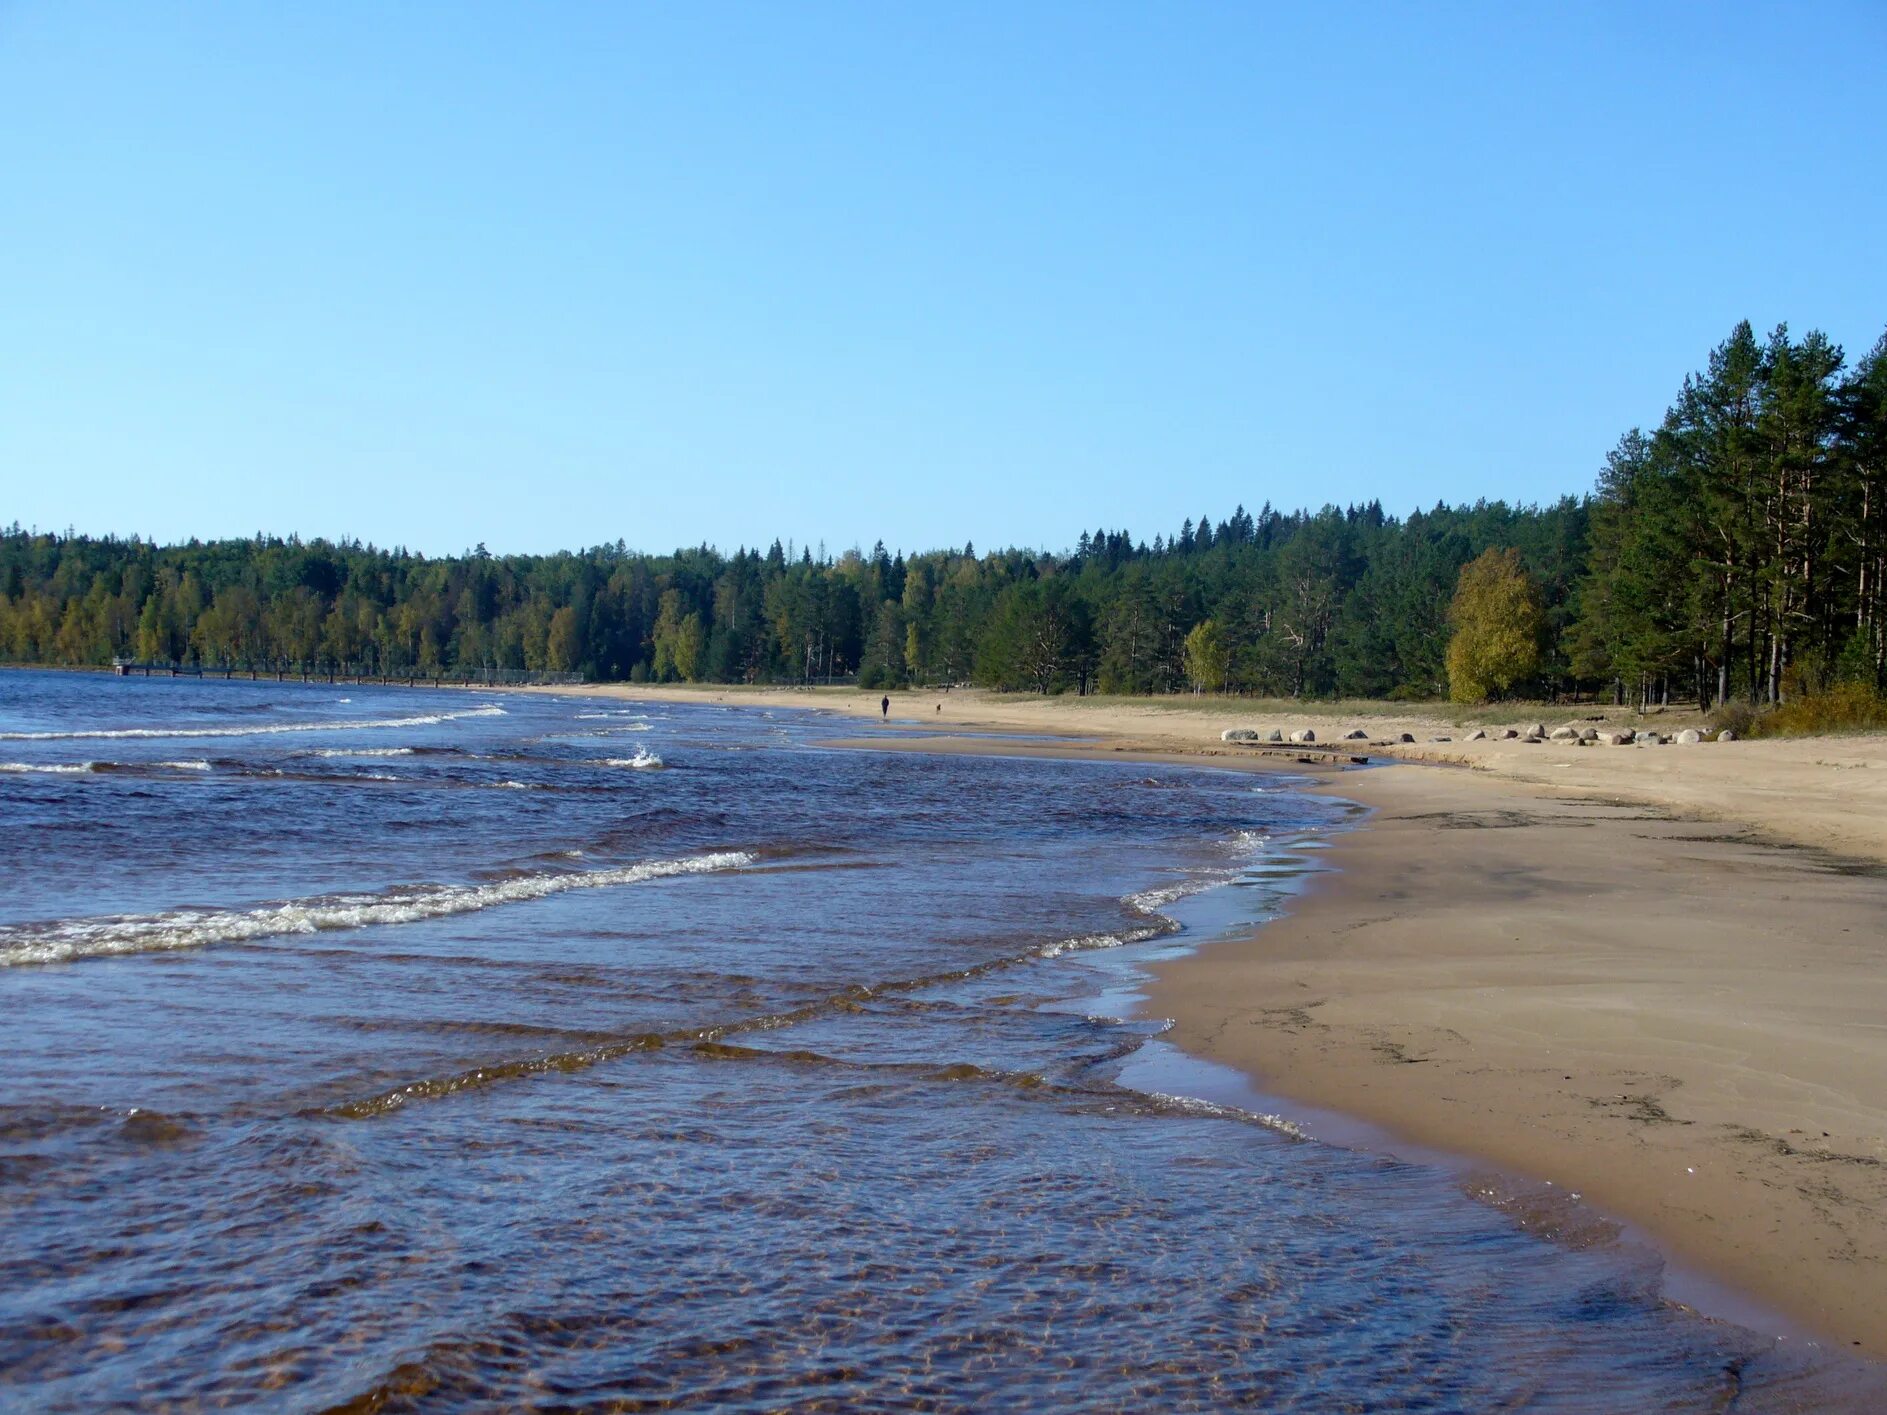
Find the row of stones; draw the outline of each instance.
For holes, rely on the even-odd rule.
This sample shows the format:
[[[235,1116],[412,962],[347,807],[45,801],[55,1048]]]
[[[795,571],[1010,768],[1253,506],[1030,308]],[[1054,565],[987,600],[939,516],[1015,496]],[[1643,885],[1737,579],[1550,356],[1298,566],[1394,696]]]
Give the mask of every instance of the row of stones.
[[[1620,746],[1631,745],[1697,744],[1706,741],[1735,742],[1736,733],[1726,730],[1709,735],[1697,729],[1684,729],[1668,737],[1653,730],[1601,730],[1588,726],[1564,725],[1549,732],[1542,724],[1536,723],[1526,728],[1475,729],[1466,735],[1464,741],[1515,740],[1531,743],[1553,741],[1584,745],[1596,744]],[[1304,728],[1285,733],[1281,728],[1264,733],[1256,729],[1232,728],[1221,732],[1222,741],[1230,743],[1253,742],[1312,744],[1318,740],[1314,729]],[[1413,744],[1418,739],[1405,731],[1392,739],[1383,739],[1382,745]],[[1346,733],[1341,740],[1371,742],[1370,733],[1359,728]],[[1439,743],[1453,740],[1448,736],[1437,736],[1429,740]]]

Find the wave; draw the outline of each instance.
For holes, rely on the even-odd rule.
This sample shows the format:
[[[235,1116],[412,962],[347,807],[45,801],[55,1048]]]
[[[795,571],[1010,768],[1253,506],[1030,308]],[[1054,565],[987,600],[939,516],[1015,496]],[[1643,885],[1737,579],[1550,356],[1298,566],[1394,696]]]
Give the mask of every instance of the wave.
[[[22,774],[28,773],[65,775],[116,772],[140,772],[158,769],[185,771],[212,771],[212,762],[199,760],[171,760],[148,762],[88,761],[76,763],[46,763],[0,762],[0,772]]]
[[[0,740],[26,741],[173,738],[218,738],[240,736],[403,728],[433,725],[455,720],[505,715],[506,710],[497,705],[487,705],[474,709],[402,718],[205,728],[140,728],[0,733]]]
[[[1137,1092],[1164,1110],[1180,1114],[1230,1120],[1258,1126],[1298,1140],[1307,1140],[1311,1137],[1300,1124],[1279,1114],[1256,1111],[1197,1098],[1156,1091]]]
[[[662,769],[665,764],[660,756],[646,749],[639,748],[635,756],[630,758],[606,758],[600,764],[612,767],[643,770]]]
[[[1137,912],[1155,915],[1161,909],[1182,899],[1235,882],[1242,877],[1244,870],[1199,869],[1190,871],[1185,878],[1127,895],[1122,902]],[[1235,832],[1230,838],[1220,843],[1220,848],[1239,859],[1242,866],[1250,867],[1270,846],[1270,836],[1260,831],[1244,829]]]
[[[1124,930],[1117,933],[1095,934],[1066,938],[1042,945],[1033,950],[1033,956],[1045,959],[1053,959],[1069,953],[1126,946],[1149,941],[1177,931],[1180,927],[1176,921],[1155,914],[1155,922],[1142,927]]]
[[[344,748],[312,749],[300,754],[327,758],[338,757],[389,757],[413,755],[416,749],[410,747],[380,748],[366,748]]]
[[[597,711],[579,712],[574,715],[577,720],[627,719],[633,721],[648,721],[647,717],[643,714],[626,710],[620,711]]]
[[[493,883],[470,885],[423,885],[374,894],[320,896],[247,910],[186,909],[145,916],[116,916],[32,925],[0,926],[0,967],[65,962],[82,958],[182,949],[280,936],[424,921],[577,890],[623,886],[672,877],[737,869],[753,864],[757,857],[745,851],[725,851],[596,870],[524,874]]]
[[[1216,874],[1209,877],[1197,877],[1165,886],[1152,888],[1126,896],[1123,902],[1133,909],[1150,914],[1183,898],[1206,891],[1230,881],[1236,876]]]

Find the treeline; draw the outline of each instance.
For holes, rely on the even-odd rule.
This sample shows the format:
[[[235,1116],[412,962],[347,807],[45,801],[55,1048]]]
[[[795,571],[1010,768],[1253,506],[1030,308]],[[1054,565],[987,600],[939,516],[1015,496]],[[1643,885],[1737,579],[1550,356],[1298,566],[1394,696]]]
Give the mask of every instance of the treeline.
[[[1463,567],[1489,549],[1518,552],[1539,640],[1517,691],[1775,700],[1797,683],[1880,676],[1887,544],[1887,339],[1852,369],[1821,335],[1758,341],[1745,323],[1690,378],[1658,431],[1628,433],[1608,460],[1595,495],[1542,507],[1481,503],[1390,517],[1380,505],[1203,516],[1147,543],[1122,530],[1085,531],[1070,551],[849,552],[835,557],[780,545],[725,555],[705,547],[653,557],[616,545],[546,556],[425,556],[358,543],[269,538],[163,546],[136,539],[0,532],[0,656],[17,663],[106,664],[113,658],[396,674],[521,669],[579,672],[598,679],[764,682],[855,681],[866,687],[970,681],[1007,689],[1165,693],[1189,688],[1262,694],[1434,698],[1447,692],[1451,605]]]

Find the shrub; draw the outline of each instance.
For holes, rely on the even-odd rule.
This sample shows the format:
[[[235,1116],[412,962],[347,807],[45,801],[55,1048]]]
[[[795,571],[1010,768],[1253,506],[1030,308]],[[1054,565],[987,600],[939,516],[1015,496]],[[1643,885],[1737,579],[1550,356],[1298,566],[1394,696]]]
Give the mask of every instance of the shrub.
[[[1887,729],[1887,699],[1868,682],[1847,682],[1838,684],[1823,692],[1794,699],[1755,719],[1753,726],[1756,736],[1790,736]]]
[[[1761,714],[1756,706],[1749,701],[1732,699],[1719,704],[1708,716],[1708,724],[1713,732],[1730,730],[1743,737],[1754,735]]]

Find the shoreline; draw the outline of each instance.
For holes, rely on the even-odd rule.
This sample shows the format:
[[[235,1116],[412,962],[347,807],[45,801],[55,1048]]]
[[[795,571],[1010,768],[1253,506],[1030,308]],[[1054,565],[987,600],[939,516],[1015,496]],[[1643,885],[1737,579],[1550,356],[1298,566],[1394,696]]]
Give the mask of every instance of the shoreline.
[[[1187,1054],[1243,1074],[1253,1091],[1350,1118],[1392,1140],[1578,1194],[1744,1308],[1772,1311],[1833,1352],[1887,1358],[1887,1026],[1886,870],[1866,861],[1887,857],[1887,811],[1874,818],[1869,797],[1797,800],[1779,824],[1747,810],[1751,802],[1790,795],[1805,763],[1827,778],[1860,777],[1843,766],[1887,766],[1887,741],[1865,738],[1619,750],[1534,747],[1505,765],[1403,747],[1415,759],[1343,770],[1220,746],[1219,727],[1252,721],[1237,709],[1185,715],[1175,730],[1140,713],[1054,716],[1053,700],[1014,711],[964,695],[902,695],[949,706],[945,723],[910,718],[832,741],[846,748],[1174,762],[1319,778],[1306,789],[1359,802],[1370,814],[1330,842],[1330,861],[1280,915],[1257,928],[1152,966],[1145,1009],[1174,1022],[1165,1039]],[[578,695],[830,709],[878,723],[878,695],[689,691],[611,685]],[[1732,770],[1743,788],[1708,814],[1685,805]],[[1831,855],[1818,846],[1878,840],[1885,848]],[[1031,730],[1063,741],[1000,741]],[[953,728],[994,736],[934,735]]]
[[[1779,1315],[1832,1351],[1887,1356],[1887,1040],[1879,1034],[1887,983],[1870,977],[1871,925],[1887,901],[1887,880],[1785,847],[1723,838],[1696,821],[1527,792],[1458,772],[1437,776],[1400,765],[1310,787],[1370,807],[1370,816],[1328,842],[1328,863],[1283,912],[1257,929],[1153,967],[1146,1006],[1175,1023],[1167,1038],[1189,1054],[1233,1068],[1261,1092],[1355,1119],[1385,1136],[1569,1192],[1646,1236],[1686,1271]],[[1738,877],[1787,883],[1771,897],[1734,885]],[[1778,970],[1769,955],[1784,938],[1794,966]]]
[[[1144,1011],[1173,1021],[1163,1041],[1185,1056],[1243,1077],[1252,1093],[1355,1122],[1313,1126],[1320,1138],[1353,1148],[1418,1151],[1575,1194],[1674,1263],[1668,1271],[1726,1295],[1693,1304],[1735,1322],[1764,1310],[1832,1352],[1887,1358],[1887,968],[1887,810],[1874,807],[1887,777],[1887,736],[1617,750],[1490,743],[1479,759],[1446,743],[1392,748],[1343,741],[1346,727],[1422,720],[1306,712],[1326,747],[1355,748],[1383,765],[1362,769],[1221,743],[1222,727],[1279,724],[1243,703],[1178,705],[900,693],[892,722],[880,722],[879,693],[622,686],[480,688],[482,692],[832,712],[832,748],[1188,764],[1295,778],[1306,789],[1358,802],[1369,814],[1330,841],[1329,862],[1275,919],[1153,966]],[[1883,847],[1828,853],[1827,841]],[[1689,809],[1705,793],[1715,810]]]

